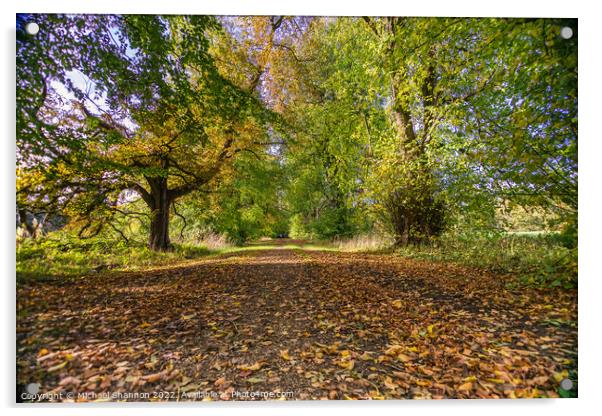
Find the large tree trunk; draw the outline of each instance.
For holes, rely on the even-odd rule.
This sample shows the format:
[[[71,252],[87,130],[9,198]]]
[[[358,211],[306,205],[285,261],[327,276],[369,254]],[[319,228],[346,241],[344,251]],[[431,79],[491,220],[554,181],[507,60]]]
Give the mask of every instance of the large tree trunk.
[[[427,53],[428,63],[423,74],[421,70],[411,75],[403,66],[404,55],[399,52],[405,50],[403,31],[405,18],[395,17],[387,17],[381,26],[368,16],[363,18],[377,37],[386,36],[386,48],[384,54],[384,63],[386,71],[390,74],[391,101],[390,106],[391,123],[397,133],[399,141],[398,153],[399,157],[397,163],[404,169],[400,169],[400,180],[392,185],[389,193],[382,196],[397,246],[405,246],[409,244],[419,244],[442,232],[444,225],[445,206],[435,193],[437,188],[425,149],[431,137],[431,131],[436,122],[434,109],[438,106],[435,91],[437,79],[435,60],[436,56],[436,48],[432,45]],[[420,100],[422,112],[416,108],[413,89],[409,87],[416,81],[420,82]],[[422,127],[416,131],[414,123],[422,121]]]
[[[151,188],[152,203],[151,210],[151,217],[149,241],[149,248],[155,251],[166,251],[172,248],[169,237],[169,208],[171,202],[169,198],[166,178],[146,178]]]
[[[151,220],[149,240],[149,248],[155,251],[166,251],[172,249],[169,237],[169,215],[168,204],[166,207],[162,204],[160,208],[153,210]]]
[[[405,75],[399,72],[391,76],[390,83],[392,95],[391,112],[393,124],[398,134],[399,140],[399,162],[404,168],[405,183],[398,184],[388,197],[388,207],[390,218],[393,224],[396,246],[406,246],[410,244],[420,244],[441,233],[444,226],[445,205],[436,196],[436,186],[432,170],[428,162],[425,145],[430,139],[430,130],[435,121],[433,117],[433,108],[436,104],[434,94],[434,90],[436,81],[435,68],[432,62],[434,58],[434,50],[430,50],[429,56],[431,64],[428,65],[426,78],[422,81],[421,91],[423,104],[422,129],[417,132],[414,127],[414,119],[421,119],[420,115],[413,117],[412,107],[399,96],[399,92],[404,90]],[[390,45],[389,54],[393,54],[398,47],[394,40]],[[390,25],[394,32],[398,26],[398,21],[392,20]]]
[[[27,232],[27,236],[34,238],[36,237],[36,229],[33,225],[33,223],[29,223],[27,220],[27,212],[25,209],[21,208],[18,211],[19,217],[19,221],[22,228]]]

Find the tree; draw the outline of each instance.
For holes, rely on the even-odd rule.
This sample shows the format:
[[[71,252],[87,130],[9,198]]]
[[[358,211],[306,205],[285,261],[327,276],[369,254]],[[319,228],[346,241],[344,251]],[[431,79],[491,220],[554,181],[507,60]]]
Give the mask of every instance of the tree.
[[[97,233],[104,226],[115,227],[114,215],[124,213],[124,202],[140,197],[147,206],[150,224],[149,246],[158,250],[169,247],[170,205],[186,196],[216,192],[216,197],[201,198],[221,230],[242,230],[241,235],[255,235],[262,221],[281,223],[285,215],[310,234],[328,238],[348,234],[377,222],[388,227],[398,245],[423,243],[443,232],[449,225],[472,218],[481,226],[492,226],[497,206],[507,202],[557,211],[562,221],[577,223],[577,36],[567,40],[558,36],[563,25],[578,29],[571,19],[369,18],[130,16],[19,16],[19,28],[32,17],[42,28],[35,38],[19,30],[17,42],[17,78],[18,210],[58,211],[71,217],[83,236]],[[271,186],[260,191],[254,186],[266,179],[264,172],[286,172],[284,186]],[[248,221],[238,218],[245,211]]]
[[[278,54],[273,57],[267,93],[270,101],[285,121],[289,134],[281,155],[287,178],[285,193],[286,206],[290,217],[291,235],[303,237],[330,238],[349,236],[358,231],[363,222],[358,216],[362,202],[358,180],[362,175],[365,148],[364,117],[355,108],[359,90],[366,82],[354,78],[365,75],[353,67],[365,61],[365,51],[353,47],[362,46],[361,40],[351,45],[343,45],[341,40],[350,34],[351,25],[344,19],[294,18],[294,29],[287,32],[289,36],[279,39]]]
[[[385,205],[397,227],[398,243],[405,244],[441,232],[447,209],[439,195],[443,191],[451,200],[460,201],[465,193],[477,196],[485,191],[498,201],[510,196],[527,204],[549,207],[566,207],[576,213],[576,133],[576,37],[568,41],[558,35],[565,24],[576,28],[576,21],[556,19],[497,19],[365,18],[367,24],[380,41],[384,66],[391,92],[389,110],[400,148],[393,163],[403,179],[397,181]],[[459,163],[453,160],[454,168],[444,162],[451,159],[464,159]]]
[[[80,236],[96,234],[118,213],[123,202],[137,195],[147,204],[150,220],[149,248],[163,250],[170,248],[169,229],[170,206],[178,199],[209,184],[239,152],[260,146],[272,114],[263,107],[256,91],[263,68],[261,62],[247,63],[253,70],[250,77],[243,71],[225,74],[216,61],[214,44],[220,41],[234,42],[213,17],[203,16],[70,16],[36,15],[35,20],[41,27],[40,35],[35,38],[24,34],[21,29],[17,43],[17,82],[18,202],[35,210],[60,211],[72,216],[82,224]]]

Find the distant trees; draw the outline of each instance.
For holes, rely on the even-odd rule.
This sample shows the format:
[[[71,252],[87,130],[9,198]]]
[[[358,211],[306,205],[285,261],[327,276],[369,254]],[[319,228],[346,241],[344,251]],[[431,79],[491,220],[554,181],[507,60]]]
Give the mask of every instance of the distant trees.
[[[576,210],[577,159],[576,40],[560,38],[560,29],[566,25],[576,28],[576,21],[554,19],[366,18],[358,19],[316,19],[295,45],[295,55],[284,64],[297,75],[273,90],[275,95],[287,94],[281,100],[286,108],[283,112],[297,127],[296,134],[306,152],[314,152],[316,142],[324,148],[315,157],[329,168],[320,173],[326,181],[346,195],[346,206],[370,212],[387,224],[399,245],[418,243],[440,234],[458,212],[464,210],[495,212],[486,205],[494,206],[509,196],[521,204],[563,211],[569,221]],[[289,156],[296,161],[301,157],[296,154]]]

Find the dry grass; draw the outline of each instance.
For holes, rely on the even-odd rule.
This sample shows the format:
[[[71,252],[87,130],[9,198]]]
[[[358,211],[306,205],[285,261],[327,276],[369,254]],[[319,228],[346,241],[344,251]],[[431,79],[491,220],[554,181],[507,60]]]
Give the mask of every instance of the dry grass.
[[[335,240],[334,243],[337,248],[341,251],[349,252],[366,251],[378,251],[390,247],[394,241],[389,237],[376,234],[364,234],[347,239]]]
[[[203,238],[198,241],[198,245],[205,247],[211,251],[221,250],[233,247],[232,243],[231,243],[228,238],[225,234],[221,234],[210,232],[203,236]]]

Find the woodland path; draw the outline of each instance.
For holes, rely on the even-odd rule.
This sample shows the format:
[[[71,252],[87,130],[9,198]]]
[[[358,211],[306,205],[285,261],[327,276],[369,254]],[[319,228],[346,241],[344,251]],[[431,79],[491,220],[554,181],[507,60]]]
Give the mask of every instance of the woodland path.
[[[136,272],[111,272],[69,280],[33,282],[17,286],[17,377],[20,384],[39,383],[41,393],[64,393],[60,400],[107,400],[106,394],[121,394],[108,400],[141,400],[126,394],[148,394],[147,400],[317,399],[531,397],[557,397],[558,383],[577,368],[577,330],[576,291],[524,289],[513,291],[504,288],[507,278],[448,264],[421,262],[383,254],[365,254],[308,250],[299,241],[285,240],[229,254]],[[249,392],[267,392],[257,398]],[[278,392],[293,392],[282,397]]]

